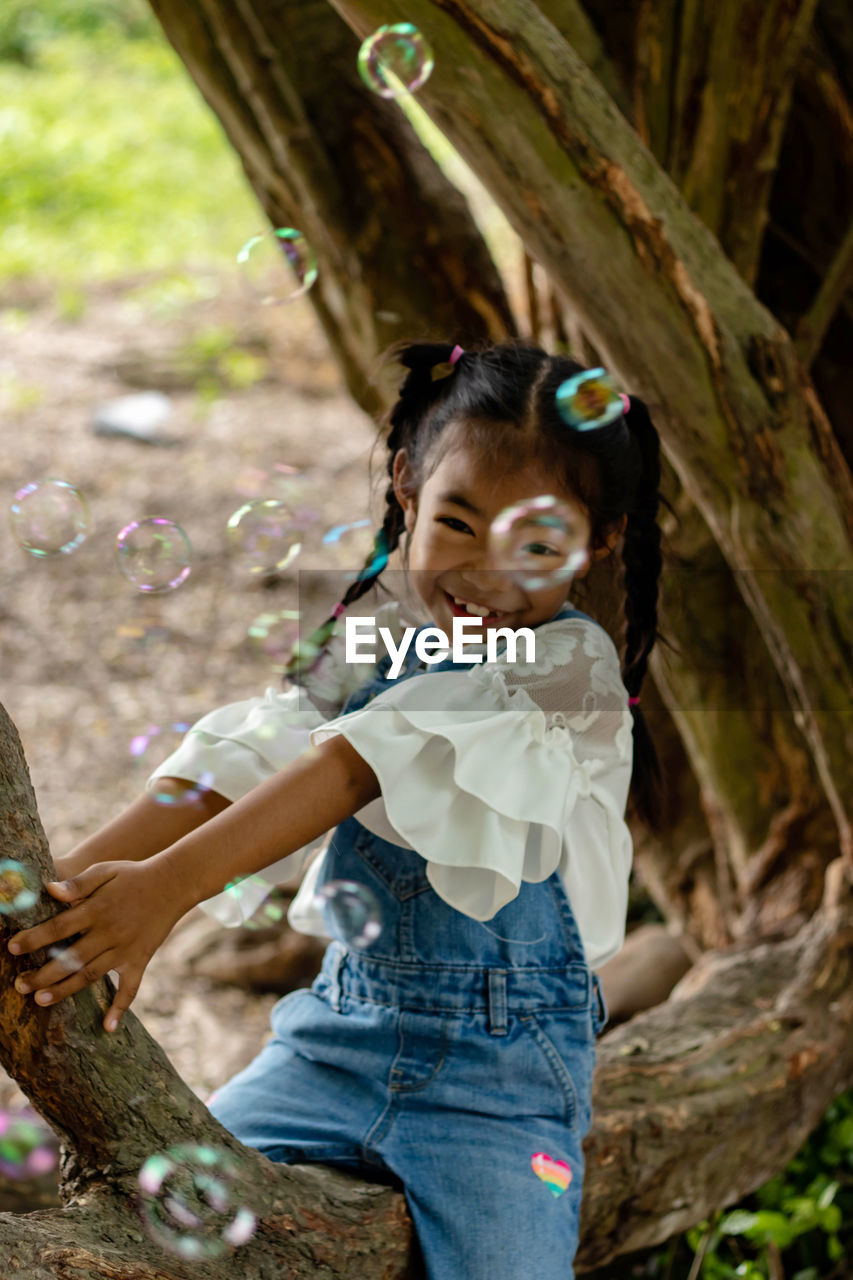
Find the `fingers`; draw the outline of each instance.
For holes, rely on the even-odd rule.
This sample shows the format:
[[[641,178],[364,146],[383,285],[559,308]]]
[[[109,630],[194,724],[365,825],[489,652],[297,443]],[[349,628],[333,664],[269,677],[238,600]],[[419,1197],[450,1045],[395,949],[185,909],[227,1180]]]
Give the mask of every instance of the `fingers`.
[[[9,952],[14,955],[23,955],[52,945],[83,931],[89,922],[87,907],[85,902],[62,912],[43,923],[13,935],[7,944]]]
[[[26,954],[57,942],[85,929],[89,923],[85,901],[93,892],[114,877],[115,873],[112,864],[100,864],[86,870],[70,880],[61,882],[51,882],[46,886],[51,895],[62,901],[75,904],[69,911],[61,913],[38,925],[13,935],[7,944],[9,952],[14,955]]]
[[[81,956],[74,958],[74,970],[69,973],[68,960],[55,959],[37,971],[19,975],[15,981],[16,990],[23,995],[34,993],[35,1003],[44,1006],[56,1003],[94,983],[107,974],[112,966],[113,951],[111,947],[97,955],[86,957]]]
[[[121,1016],[128,1010],[136,996],[145,966],[140,969],[136,967],[126,966],[120,971],[120,983],[114,1000],[104,1019],[104,1027],[109,1032],[114,1032],[118,1027]]]

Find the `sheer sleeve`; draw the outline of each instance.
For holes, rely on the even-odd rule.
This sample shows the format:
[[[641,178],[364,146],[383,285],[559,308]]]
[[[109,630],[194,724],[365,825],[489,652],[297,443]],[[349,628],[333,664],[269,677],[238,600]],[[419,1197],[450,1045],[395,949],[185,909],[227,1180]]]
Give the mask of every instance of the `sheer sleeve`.
[[[310,746],[310,733],[331,715],[337,715],[345,699],[372,675],[372,667],[345,663],[344,635],[335,635],[322,660],[301,687],[292,686],[284,690],[269,687],[264,694],[215,709],[194,724],[175,751],[152,773],[146,785],[150,791],[160,777],[173,777],[201,784],[234,802],[292,762]],[[326,838],[326,832],[315,841],[200,904],[204,910],[225,925],[236,926],[245,922],[257,909],[274,884],[301,874],[312,856]],[[377,625],[403,628],[395,601],[375,609]]]
[[[426,672],[390,686],[364,708],[311,730],[312,743],[340,732],[374,769],[383,795],[355,815],[373,833],[421,854],[428,861],[427,876],[435,891],[452,906],[477,920],[487,920],[517,895],[522,881],[540,882],[560,869],[591,965],[599,965],[620,949],[624,934],[632,844],[624,818],[632,765],[632,721],[615,647],[606,632],[588,619],[566,619],[536,628],[536,663],[511,662],[505,657],[464,670]]]

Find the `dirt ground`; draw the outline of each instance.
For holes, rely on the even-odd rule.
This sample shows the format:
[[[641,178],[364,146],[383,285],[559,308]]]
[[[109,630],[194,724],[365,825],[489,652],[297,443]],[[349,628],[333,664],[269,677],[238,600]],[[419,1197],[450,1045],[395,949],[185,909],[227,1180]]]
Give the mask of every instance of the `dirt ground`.
[[[135,280],[91,293],[80,318],[65,318],[47,300],[3,298],[0,388],[2,420],[0,550],[0,698],[20,731],[47,835],[55,855],[67,852],[139,795],[149,770],[178,743],[165,727],[194,720],[217,705],[254,695],[280,679],[270,658],[248,636],[249,623],[261,612],[298,607],[319,620],[334,602],[326,572],[339,566],[320,539],[329,527],[369,515],[368,461],[376,430],[347,395],[306,298],[287,306],[261,308],[229,284],[219,296],[164,319],[134,301]],[[207,929],[207,918],[191,914],[152,961],[134,1008],[191,1087],[204,1097],[253,1057],[265,1037],[273,995],[255,996],[186,976],[178,931]],[[301,554],[270,588],[239,566],[230,550],[225,523],[251,497],[283,497],[282,466],[298,470],[300,504],[316,512]],[[18,488],[51,475],[81,488],[93,515],[90,535],[72,554],[40,557],[25,552],[12,535],[7,511]],[[118,572],[115,536],[131,519],[165,515],[185,529],[193,548],[190,577],[177,589],[159,597],[143,594]],[[164,390],[172,399],[173,414],[161,429],[177,442],[164,447],[95,435],[92,414],[103,402],[144,388]],[[202,354],[227,330],[265,376],[244,391],[222,387],[214,398],[198,393],[222,380]],[[164,727],[140,763],[130,754],[130,741],[152,725]],[[0,1106],[22,1101],[10,1081],[1,1081]],[[374,466],[385,469],[381,445]]]

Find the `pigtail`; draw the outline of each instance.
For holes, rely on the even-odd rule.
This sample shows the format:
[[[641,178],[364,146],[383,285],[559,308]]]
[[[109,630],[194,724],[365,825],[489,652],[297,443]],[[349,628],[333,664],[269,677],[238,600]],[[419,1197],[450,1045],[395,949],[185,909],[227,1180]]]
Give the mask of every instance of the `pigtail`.
[[[390,478],[393,473],[393,460],[396,452],[411,440],[429,407],[443,395],[441,382],[455,371],[450,359],[455,349],[452,344],[419,343],[406,346],[398,355],[399,362],[409,370],[389,418],[390,428],[387,438],[388,456],[387,471]],[[327,619],[304,641],[297,641],[284,670],[284,679],[295,681],[316,666],[336,631],[338,619],[345,610],[369,591],[387,566],[389,556],[398,546],[404,527],[404,512],[396,497],[392,482],[385,491],[385,508],[382,524],[375,537],[373,547],[357,577]]]
[[[630,408],[624,419],[638,447],[642,460],[642,469],[633,504],[629,511],[622,546],[624,573],[624,611],[622,679],[631,698],[639,698],[651,651],[658,639],[665,640],[657,631],[657,607],[662,566],[661,531],[657,518],[659,502],[669,505],[659,491],[661,473],[659,436],[642,401],[630,396]],[[662,829],[666,804],[666,790],[657,753],[640,706],[634,702],[634,763],[631,792],[639,817],[656,833]]]

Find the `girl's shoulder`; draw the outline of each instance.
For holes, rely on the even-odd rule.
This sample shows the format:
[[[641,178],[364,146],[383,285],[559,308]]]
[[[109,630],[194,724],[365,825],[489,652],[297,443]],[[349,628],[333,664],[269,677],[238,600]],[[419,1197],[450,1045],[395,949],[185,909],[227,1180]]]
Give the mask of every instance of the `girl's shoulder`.
[[[515,661],[509,663],[507,656],[503,658],[504,664],[511,666],[515,677],[543,676],[574,665],[606,664],[619,673],[620,665],[615,643],[603,626],[581,610],[566,605],[557,615],[534,628],[534,655],[531,661],[523,661],[524,647],[518,644]]]

